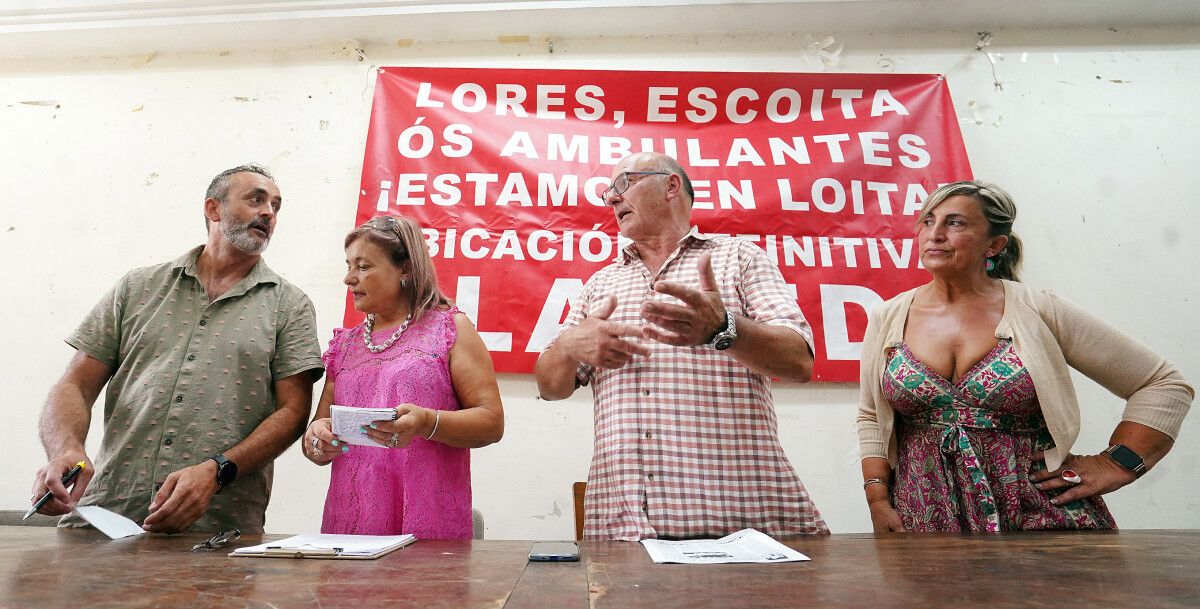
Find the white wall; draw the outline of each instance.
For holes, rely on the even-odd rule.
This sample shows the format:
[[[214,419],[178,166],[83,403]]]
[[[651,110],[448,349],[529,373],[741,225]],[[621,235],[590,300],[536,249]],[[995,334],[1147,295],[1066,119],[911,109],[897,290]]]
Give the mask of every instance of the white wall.
[[[111,283],[129,268],[170,259],[204,238],[200,206],[207,180],[220,169],[253,160],[274,170],[286,199],[275,240],[266,256],[270,264],[314,298],[323,344],[341,320],[343,303],[341,238],[352,222],[371,95],[368,66],[338,44],[294,50],[59,60],[0,60],[0,285],[9,296],[0,301],[0,335],[8,339],[0,355],[0,386],[7,401],[6,475],[0,482],[0,510],[26,507],[33,472],[44,460],[34,427],[41,402],[73,351],[61,341]],[[1054,289],[1104,317],[1175,361],[1192,382],[1200,380],[1200,351],[1189,345],[1200,336],[1195,310],[1200,293],[1193,269],[1200,255],[1193,233],[1199,224],[1200,158],[1192,141],[1200,126],[1194,102],[1200,92],[1200,28],[997,31],[992,47],[1003,92],[994,89],[992,67],[976,52],[948,75],[974,172],[1009,188],[1022,210],[1017,229],[1027,242],[1027,283]],[[584,479],[590,454],[591,408],[587,389],[563,403],[539,402],[531,377],[511,374],[500,379],[508,419],[505,439],[473,455],[475,499],[492,538],[563,538],[572,535],[571,482]],[[365,45],[369,61],[379,65],[752,71],[811,71],[822,67],[805,59],[810,39],[802,33],[752,36],[667,36],[555,39],[552,55],[543,42]],[[853,423],[857,385],[777,385],[775,393],[784,447],[834,532],[864,532],[871,528],[860,490]],[[1136,484],[1109,497],[1118,522],[1126,528],[1200,528],[1196,433],[1200,417],[1191,417],[1169,459]],[[955,32],[833,35],[845,47],[838,70],[942,73],[974,49],[977,27]],[[278,463],[267,528],[275,533],[316,529],[328,476],[292,448]],[[1078,380],[1085,424],[1076,452],[1098,452],[1120,415],[1122,404],[1090,381]],[[94,451],[101,431],[95,420],[88,446]]]

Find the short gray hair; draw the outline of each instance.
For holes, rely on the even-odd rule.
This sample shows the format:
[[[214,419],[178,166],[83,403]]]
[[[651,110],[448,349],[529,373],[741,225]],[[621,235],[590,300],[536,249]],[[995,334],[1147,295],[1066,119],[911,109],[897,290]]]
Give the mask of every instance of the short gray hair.
[[[659,158],[664,169],[679,176],[680,176],[683,186],[689,200],[689,204],[694,203],[694,189],[691,180],[679,162],[670,156],[665,155]]]
[[[212,179],[206,191],[205,199],[214,199],[223,204],[227,203],[227,199],[233,176],[239,173],[253,173],[261,175],[275,183],[274,177],[263,167],[253,164],[244,164],[221,172]],[[206,231],[210,223],[206,215],[205,221]]]

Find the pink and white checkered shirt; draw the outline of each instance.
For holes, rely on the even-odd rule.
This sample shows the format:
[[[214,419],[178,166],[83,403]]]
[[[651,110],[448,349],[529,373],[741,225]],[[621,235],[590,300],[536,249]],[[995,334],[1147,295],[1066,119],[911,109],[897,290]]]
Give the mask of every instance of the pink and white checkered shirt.
[[[652,353],[615,370],[580,367],[577,373],[579,384],[593,384],[595,441],[585,500],[585,539],[612,539],[719,537],[750,526],[773,536],[829,532],[779,444],[769,378],[748,369],[729,355],[706,346],[678,347],[642,340]],[[673,297],[651,291],[652,282],[661,280],[699,286],[698,261],[704,251],[711,251],[713,268],[725,306],[734,313],[767,324],[791,328],[812,344],[811,330],[779,272],[761,249],[744,240],[701,234],[693,227],[654,278],[630,244],[617,261],[597,272],[585,285],[565,322],[564,330],[581,323],[601,297],[614,295],[618,303],[609,321],[642,326],[641,306],[647,299],[675,301]]]

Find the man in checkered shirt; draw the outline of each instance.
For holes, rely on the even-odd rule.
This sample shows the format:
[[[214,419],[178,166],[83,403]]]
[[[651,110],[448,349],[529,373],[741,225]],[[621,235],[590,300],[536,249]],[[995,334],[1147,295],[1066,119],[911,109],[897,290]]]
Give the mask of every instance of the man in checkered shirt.
[[[829,532],[779,444],[769,378],[806,382],[812,376],[812,332],[778,270],[762,250],[747,241],[699,233],[690,221],[693,193],[690,181],[675,159],[656,153],[639,153],[621,160],[603,197],[613,209],[620,232],[632,241],[615,261],[592,276],[577,298],[560,334],[539,357],[535,371],[542,398],[563,400],[583,385],[592,384],[595,422],[594,450],[585,499],[585,539],[618,539],[719,537],[750,526],[773,536]]]

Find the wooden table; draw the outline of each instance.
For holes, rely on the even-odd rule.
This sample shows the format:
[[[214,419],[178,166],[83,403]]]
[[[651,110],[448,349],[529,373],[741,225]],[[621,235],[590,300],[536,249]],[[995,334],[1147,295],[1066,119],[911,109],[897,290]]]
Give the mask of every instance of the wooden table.
[[[877,539],[869,535],[834,535],[786,542],[812,558],[812,562],[769,565],[654,565],[638,543],[583,542],[581,563],[527,563],[528,541],[423,541],[374,561],[231,558],[224,552],[189,552],[203,535],[149,536],[111,541],[94,531],[0,526],[0,608],[208,607],[349,608],[545,608],[846,607],[1182,607],[1200,608],[1200,531],[1133,531],[1117,533],[1035,533],[982,536],[899,536]],[[244,537],[234,547],[259,543],[259,537]]]

